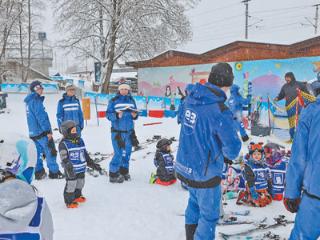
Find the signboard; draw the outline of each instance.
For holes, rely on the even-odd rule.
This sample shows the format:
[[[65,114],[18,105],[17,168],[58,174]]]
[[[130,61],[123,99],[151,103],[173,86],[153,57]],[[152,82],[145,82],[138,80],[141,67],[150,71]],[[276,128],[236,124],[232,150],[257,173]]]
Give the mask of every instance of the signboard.
[[[101,81],[101,62],[95,62],[94,65],[95,77],[95,81],[96,83],[100,83]]]

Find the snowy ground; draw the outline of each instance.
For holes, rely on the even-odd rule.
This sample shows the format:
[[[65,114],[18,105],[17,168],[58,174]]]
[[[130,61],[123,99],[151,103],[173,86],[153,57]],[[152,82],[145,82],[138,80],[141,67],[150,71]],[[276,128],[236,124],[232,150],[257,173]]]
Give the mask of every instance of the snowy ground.
[[[86,184],[83,192],[88,201],[77,209],[67,209],[64,204],[62,196],[65,180],[45,180],[32,182],[46,199],[53,214],[55,229],[55,239],[64,240],[94,239],[99,240],[123,240],[127,239],[136,240],[164,239],[177,240],[185,239],[183,214],[187,203],[188,193],[177,184],[167,187],[152,185],[148,183],[151,172],[155,170],[153,163],[155,144],[151,144],[148,148],[132,154],[130,170],[132,181],[121,184],[110,184],[107,177],[102,177],[95,178],[89,175],[86,178]],[[25,94],[10,94],[8,98],[8,108],[12,111],[8,114],[0,114],[0,139],[10,138],[11,133],[17,133],[27,137],[27,129],[24,102]],[[92,152],[113,153],[110,136],[110,123],[104,119],[100,119],[100,126],[98,126],[92,106],[92,119],[84,130],[83,135],[88,150]],[[136,130],[140,143],[155,134],[167,137],[178,137],[180,129],[175,119],[163,119],[141,118],[136,123]],[[289,219],[293,219],[294,215],[286,212],[281,202],[274,202],[269,206],[260,209],[237,206],[234,200],[229,200],[225,207],[226,211],[246,209],[251,209],[251,214],[241,219],[260,219],[268,216],[268,222],[272,223],[272,218],[280,214],[286,215]],[[45,105],[54,129],[57,125],[55,117],[57,102],[62,94],[46,95]],[[239,225],[239,226],[217,227],[217,239],[219,239],[218,232],[236,232],[251,226]],[[289,236],[292,225],[272,231],[285,238]],[[158,122],[164,122],[159,125],[143,126],[143,123]],[[102,162],[102,166],[107,169],[109,160]],[[258,139],[265,142],[269,139],[278,141],[275,137],[266,139]],[[172,148],[176,151],[178,143],[174,142]],[[58,132],[54,132],[55,139],[60,137]],[[100,106],[103,111],[107,106]],[[242,146],[244,154],[246,146]]]

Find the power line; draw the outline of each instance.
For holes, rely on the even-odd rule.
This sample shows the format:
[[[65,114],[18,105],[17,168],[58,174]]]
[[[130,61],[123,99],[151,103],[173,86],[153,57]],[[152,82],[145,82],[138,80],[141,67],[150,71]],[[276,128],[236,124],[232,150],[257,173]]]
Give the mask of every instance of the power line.
[[[312,6],[315,7],[315,15],[314,22],[307,17],[304,18],[310,23],[308,24],[302,23],[300,24],[304,26],[308,25],[312,26],[314,29],[314,34],[317,35],[318,28],[319,12],[319,8],[320,4],[317,4]]]
[[[236,0],[234,3],[223,6],[218,8],[213,8],[215,9],[208,10],[195,14],[188,16],[191,18],[199,17],[199,15],[203,15],[214,12],[228,8],[236,6],[236,3],[240,3],[240,1],[238,0]]]
[[[217,23],[230,21],[231,20],[237,18],[244,15],[241,14],[237,14],[239,15],[234,15],[229,17],[226,19],[225,17],[220,19],[218,19],[212,22],[204,24],[199,25],[195,25],[195,27],[201,28],[199,27],[208,26],[215,25]]]
[[[309,5],[303,5],[301,6],[300,6],[285,8],[264,10],[254,11],[251,13],[264,13],[273,12],[271,13],[285,11],[294,9],[298,9],[300,10],[304,8],[309,8],[313,6]]]

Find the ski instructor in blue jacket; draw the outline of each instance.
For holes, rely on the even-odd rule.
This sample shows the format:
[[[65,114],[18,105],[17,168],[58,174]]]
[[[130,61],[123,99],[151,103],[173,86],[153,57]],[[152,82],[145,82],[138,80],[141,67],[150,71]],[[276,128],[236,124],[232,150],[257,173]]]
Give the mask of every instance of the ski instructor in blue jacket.
[[[57,109],[57,113],[56,115],[59,129],[60,129],[62,122],[66,121],[67,120],[71,120],[75,122],[76,124],[77,132],[81,137],[81,132],[84,127],[84,123],[83,114],[80,103],[79,99],[75,96],[76,87],[73,85],[70,85],[66,86],[66,93],[64,93],[62,99],[59,100]]]
[[[310,104],[304,109],[302,111],[296,131],[292,147],[292,154],[287,171],[285,193],[284,203],[287,210],[293,213],[297,212],[294,227],[291,233],[289,240],[314,240],[320,238],[320,160],[319,156],[320,152],[319,144],[320,138],[319,130],[320,126],[320,81],[316,81],[311,84],[311,87],[314,95],[318,97],[315,102]]]
[[[238,156],[241,148],[241,142],[234,126],[232,113],[224,103],[226,100],[226,94],[233,82],[234,77],[231,66],[226,63],[218,63],[212,67],[208,81],[205,85],[197,84],[188,87],[188,95],[184,100],[179,109],[178,121],[181,125],[180,140],[177,156],[176,168],[177,176],[180,180],[188,186],[189,194],[188,206],[185,213],[186,240],[211,240],[215,238],[215,228],[219,217],[221,194],[220,183],[224,161],[230,162]]]
[[[134,129],[134,120],[138,119],[138,114],[136,104],[133,98],[130,93],[130,87],[127,83],[123,83],[119,85],[117,95],[109,101],[107,112],[107,119],[112,123],[111,131],[111,135],[112,143],[114,151],[114,155],[110,163],[109,168],[109,181],[112,183],[122,183],[126,180],[127,181],[131,180],[129,172],[129,162],[132,150],[132,146],[136,147],[138,144]]]
[[[42,179],[46,177],[46,173],[43,167],[43,164],[41,156],[44,153],[46,157],[47,165],[49,169],[49,179],[60,179],[64,177],[60,171],[56,159],[57,153],[52,135],[52,130],[48,114],[47,113],[43,104],[44,99],[43,92],[43,87],[40,81],[33,81],[30,85],[30,89],[31,93],[24,99],[26,106],[27,121],[29,132],[29,137],[35,142],[37,150],[37,161],[35,169],[35,178],[38,180]]]

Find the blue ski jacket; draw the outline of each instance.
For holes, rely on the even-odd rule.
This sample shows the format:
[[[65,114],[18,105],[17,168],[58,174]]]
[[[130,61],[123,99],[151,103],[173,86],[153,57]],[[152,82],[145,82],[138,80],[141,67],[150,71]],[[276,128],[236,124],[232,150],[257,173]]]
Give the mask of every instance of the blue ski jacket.
[[[320,199],[320,186],[319,182],[320,170],[320,149],[319,144],[320,136],[319,132],[320,124],[320,97],[317,97],[316,102],[309,104],[306,108],[302,110],[299,120],[293,143],[291,150],[292,154],[288,166],[286,178],[285,197],[287,198],[294,199],[300,197],[302,190],[304,190],[308,193]]]
[[[135,120],[139,117],[133,118],[130,112],[138,110],[137,109],[136,104],[134,99],[133,98],[130,94],[125,96],[122,95],[118,93],[115,97],[110,100],[108,106],[106,114],[108,120],[112,122],[112,127],[114,130],[123,131],[130,131],[134,129],[134,124],[133,120]],[[118,117],[118,113],[119,111],[123,111],[122,119]]]
[[[78,127],[82,130],[84,126],[83,112],[82,111],[81,107],[80,102],[76,96],[71,97],[64,93],[62,99],[59,99],[56,116],[59,129],[62,123],[63,122],[67,120],[71,120],[75,122]]]
[[[188,95],[182,103],[179,109],[178,120],[181,124],[180,138],[180,142],[177,154],[176,170],[178,178],[191,187],[198,188],[207,188],[216,186],[220,183],[224,161],[224,157],[231,159],[235,159],[238,155],[241,148],[241,142],[234,127],[232,115],[231,111],[225,106],[226,95],[220,88],[210,83],[203,85],[198,83],[192,87],[188,86]]]
[[[40,136],[40,135],[52,132],[51,127],[50,121],[47,113],[43,104],[45,97],[34,92],[30,94],[24,99],[26,106],[27,122],[29,131],[29,135],[31,138],[34,137]]]
[[[250,97],[246,98],[246,99],[241,96],[239,92],[240,87],[234,84],[235,85],[232,85],[230,91],[231,95],[227,102],[229,107],[231,111],[234,115],[235,116],[239,115],[239,113],[242,114],[242,110],[244,105],[248,105],[250,102]],[[241,120],[240,118],[239,120]]]

